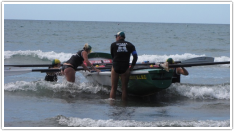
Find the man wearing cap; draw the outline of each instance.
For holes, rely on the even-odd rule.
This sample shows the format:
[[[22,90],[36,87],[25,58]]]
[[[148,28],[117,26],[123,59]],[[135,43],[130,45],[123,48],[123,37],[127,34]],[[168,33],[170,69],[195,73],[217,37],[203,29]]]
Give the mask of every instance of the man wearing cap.
[[[115,35],[116,39],[116,42],[112,43],[110,49],[111,55],[113,60],[113,64],[111,72],[111,81],[112,85],[110,94],[110,98],[115,99],[117,87],[119,79],[119,75],[121,77],[122,91],[122,100],[127,100],[127,90],[130,73],[130,71],[132,71],[135,65],[138,58],[138,56],[134,45],[131,43],[127,41],[125,41],[125,33],[121,31]],[[129,68],[129,63],[131,54],[133,55],[133,59],[130,67]]]
[[[59,72],[47,72],[45,77],[45,81],[47,81],[56,82],[57,80],[57,75],[63,75]],[[55,58],[52,62],[52,66],[48,68],[51,69],[59,69],[61,65],[61,64],[60,60],[56,59]]]

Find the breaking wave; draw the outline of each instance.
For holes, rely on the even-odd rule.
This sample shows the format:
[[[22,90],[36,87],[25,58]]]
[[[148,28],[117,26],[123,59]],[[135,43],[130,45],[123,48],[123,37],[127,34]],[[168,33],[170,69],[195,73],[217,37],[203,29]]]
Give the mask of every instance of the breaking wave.
[[[191,120],[192,121],[184,120],[177,120],[173,121],[167,120],[157,121],[147,122],[131,120],[115,120],[111,119],[107,120],[96,120],[88,118],[68,117],[62,116],[64,115],[58,115],[56,119],[60,125],[64,126],[75,127],[230,127],[230,120],[217,121],[211,120],[199,120],[195,121]]]
[[[7,91],[13,92],[22,91],[29,92],[27,91],[38,93],[42,95],[45,95],[42,93],[49,93],[47,92],[57,93],[61,92],[80,93],[88,93],[95,94],[102,93],[109,94],[110,92],[110,88],[108,87],[104,87],[101,85],[93,83],[87,82],[81,82],[73,84],[66,82],[59,83],[49,82],[41,80],[42,81],[35,81],[31,82],[21,81],[12,82],[4,84],[4,90]],[[230,84],[205,85],[185,84],[177,83],[173,83],[170,87],[163,92],[172,97],[180,96],[181,97],[187,97],[191,99],[204,99],[202,100],[209,99],[230,100]]]

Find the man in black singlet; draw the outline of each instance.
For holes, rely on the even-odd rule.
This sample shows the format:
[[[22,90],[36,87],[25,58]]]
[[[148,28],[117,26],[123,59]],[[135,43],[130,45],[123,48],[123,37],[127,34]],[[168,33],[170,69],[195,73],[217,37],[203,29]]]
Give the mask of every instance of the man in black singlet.
[[[119,76],[121,76],[122,92],[122,100],[126,100],[127,98],[127,89],[130,73],[131,69],[132,71],[134,67],[138,58],[137,53],[135,47],[132,43],[125,41],[125,33],[120,31],[115,35],[116,39],[116,42],[112,43],[111,46],[110,50],[112,57],[113,60],[113,64],[111,72],[111,81],[112,85],[110,94],[110,98],[115,99],[116,92],[119,79]],[[129,63],[131,54],[133,55],[133,59],[132,62],[131,67],[129,67]]]

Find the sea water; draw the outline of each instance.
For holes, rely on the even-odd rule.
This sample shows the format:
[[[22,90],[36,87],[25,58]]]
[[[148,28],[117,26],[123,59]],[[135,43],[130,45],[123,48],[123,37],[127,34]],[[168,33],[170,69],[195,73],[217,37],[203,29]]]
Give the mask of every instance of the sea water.
[[[4,127],[71,127],[72,130],[76,127],[137,127],[152,127],[156,128],[161,127],[188,127],[192,128],[197,127],[213,127],[218,129],[231,127],[231,120],[230,113],[231,109],[230,102],[231,97],[230,76],[230,64],[223,65],[202,66],[194,67],[187,67],[189,74],[188,76],[181,76],[181,83],[173,83],[169,88],[154,95],[146,97],[137,97],[129,96],[127,102],[121,101],[121,94],[117,94],[117,97],[115,101],[109,99],[110,87],[104,87],[96,83],[92,83],[85,78],[80,72],[76,72],[76,82],[72,86],[67,83],[63,76],[58,76],[58,82],[48,82],[44,81],[45,73],[34,72],[12,76],[4,76],[3,86],[4,104]],[[192,58],[204,56],[209,57],[214,57],[214,62],[230,61],[230,25],[222,24],[195,24],[163,23],[144,23],[122,22],[100,22],[78,21],[54,21],[32,20],[4,20],[4,52],[1,54],[4,55],[3,64],[50,64],[53,59],[59,59],[62,63],[70,58],[72,54],[83,48],[85,43],[89,43],[93,47],[92,52],[103,52],[110,53],[110,44],[115,41],[114,35],[120,31],[124,31],[126,35],[126,40],[134,44],[138,54],[138,64],[144,61],[155,62],[163,62],[170,57],[177,61],[181,61]]]

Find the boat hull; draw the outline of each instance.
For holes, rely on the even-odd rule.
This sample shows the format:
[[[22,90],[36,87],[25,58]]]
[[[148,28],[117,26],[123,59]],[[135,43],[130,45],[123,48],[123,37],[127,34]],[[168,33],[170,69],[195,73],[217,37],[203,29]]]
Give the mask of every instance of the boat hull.
[[[165,70],[161,69],[143,69],[145,70],[141,70],[133,72],[132,73],[130,76],[128,86],[128,90],[127,88],[128,93],[141,96],[150,95],[160,91],[166,89],[171,85],[173,72],[172,71],[166,72]],[[119,82],[120,87],[121,86],[121,82]]]
[[[163,69],[160,68],[156,69],[150,69],[150,66],[149,69],[143,69],[131,71],[127,90],[128,94],[130,94],[140,96],[147,96],[168,88],[171,84],[172,83],[172,79],[173,71],[171,70],[168,72]],[[103,70],[102,69],[100,73],[94,72],[82,72],[83,74],[89,81],[98,83],[109,88],[111,87],[111,73],[110,69],[106,70]],[[92,54],[92,58],[91,56],[89,56],[89,60],[93,63],[110,63],[113,61],[110,58],[110,54],[106,53],[107,54],[103,53],[101,57],[98,57],[97,58],[98,54]],[[121,87],[121,77],[119,77],[119,81],[118,86]],[[100,60],[104,61],[100,62]]]
[[[100,84],[104,86],[111,87],[111,72],[109,71],[103,71],[99,73],[95,72],[89,73],[91,72],[82,72],[82,73],[86,78],[88,81]]]

